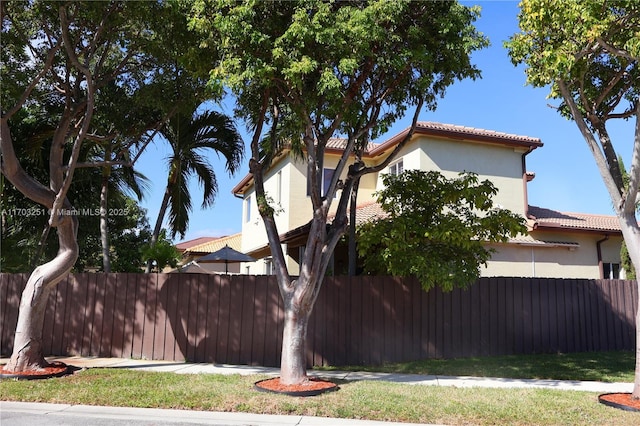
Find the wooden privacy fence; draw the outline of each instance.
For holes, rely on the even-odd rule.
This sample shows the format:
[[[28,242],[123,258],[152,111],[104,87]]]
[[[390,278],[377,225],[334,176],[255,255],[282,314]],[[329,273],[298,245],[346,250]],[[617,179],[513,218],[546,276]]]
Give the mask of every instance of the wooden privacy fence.
[[[634,314],[637,308],[637,289],[635,281],[508,278],[482,278],[468,289],[445,293],[436,289],[425,293],[414,279],[363,276],[326,278],[308,327],[308,361],[310,365],[374,364],[422,359],[531,353],[630,350],[635,348]],[[282,303],[274,277],[191,274],[91,274],[71,274],[50,296],[44,327],[44,346],[46,355],[74,355],[135,358],[279,366],[283,321]],[[11,354],[21,292],[27,277],[19,274],[0,274],[0,341],[2,356]]]

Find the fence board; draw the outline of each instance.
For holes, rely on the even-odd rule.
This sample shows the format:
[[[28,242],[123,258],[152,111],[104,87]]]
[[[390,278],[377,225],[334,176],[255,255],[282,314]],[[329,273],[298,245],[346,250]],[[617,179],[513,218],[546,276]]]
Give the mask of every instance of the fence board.
[[[240,334],[239,363],[242,364],[251,364],[252,356],[253,329],[255,324],[254,317],[254,313],[256,308],[255,303],[256,295],[255,280],[250,276],[242,276],[241,291],[242,289],[242,312]]]
[[[483,278],[468,289],[444,293],[437,288],[425,293],[416,280],[384,277],[336,277],[325,280],[309,323],[308,364],[372,364],[430,358],[521,353],[635,349],[635,311],[637,307],[637,284],[633,281],[538,279],[522,278]],[[195,274],[73,274],[51,291],[46,312],[43,347],[48,355],[93,355],[207,362],[255,364],[273,366],[279,365],[284,311],[275,278],[267,276],[228,276]],[[0,274],[0,337],[2,356],[11,354],[21,292],[27,277],[23,275]]]

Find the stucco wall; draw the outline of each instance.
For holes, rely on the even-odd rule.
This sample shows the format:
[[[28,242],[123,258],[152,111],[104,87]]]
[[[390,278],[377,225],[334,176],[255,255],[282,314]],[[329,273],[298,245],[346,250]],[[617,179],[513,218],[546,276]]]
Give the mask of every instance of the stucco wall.
[[[499,276],[540,277],[555,278],[559,277],[568,278],[580,278],[597,279],[601,277],[598,265],[597,242],[603,236],[592,234],[563,234],[545,233],[536,236],[547,241],[560,241],[578,243],[580,247],[552,247],[520,245],[516,244],[498,245],[491,246],[496,250],[486,268],[482,267],[481,274],[486,277]],[[610,263],[620,263],[619,249],[621,242],[621,237],[613,237],[601,244],[602,261]]]

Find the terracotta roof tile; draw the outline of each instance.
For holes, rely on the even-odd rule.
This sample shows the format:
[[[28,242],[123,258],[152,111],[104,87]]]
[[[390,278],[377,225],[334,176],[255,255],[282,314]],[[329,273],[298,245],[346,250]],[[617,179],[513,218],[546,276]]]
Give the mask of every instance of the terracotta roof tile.
[[[484,129],[457,125],[434,122],[417,122],[417,130],[429,131],[427,130],[451,133],[455,133],[466,136],[479,136],[516,141],[535,144],[541,144],[540,139],[531,137]]]
[[[556,228],[591,231],[606,231],[620,233],[621,231],[617,217],[612,216],[578,213],[561,212],[545,208],[533,206],[529,206],[529,214],[530,218],[535,220],[536,228]]]
[[[222,248],[226,245],[228,245],[232,248],[239,251],[241,250],[241,246],[242,234],[238,233],[229,236],[217,238],[212,240],[189,248],[184,251],[187,253],[212,253]]]
[[[200,237],[194,239],[181,242],[177,244],[176,243],[176,248],[181,251],[187,250],[191,247],[200,245],[217,239],[221,237]]]

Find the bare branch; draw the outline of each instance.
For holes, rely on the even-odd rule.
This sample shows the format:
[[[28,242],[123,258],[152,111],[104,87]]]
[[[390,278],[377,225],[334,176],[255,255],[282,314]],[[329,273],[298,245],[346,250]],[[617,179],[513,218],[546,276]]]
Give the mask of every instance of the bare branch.
[[[626,50],[617,48],[613,46],[604,40],[599,36],[596,40],[602,47],[610,53],[614,55],[619,57],[623,57],[631,60],[636,61],[640,60],[640,58],[634,56]]]
[[[60,44],[59,43],[51,47],[48,53],[44,64],[43,68],[31,82],[23,92],[20,98],[16,104],[3,115],[3,119],[12,117],[16,112],[20,110],[35,88],[45,74],[51,69],[53,62],[55,56],[60,48]]]
[[[617,72],[609,82],[606,88],[602,89],[597,99],[595,100],[594,105],[596,107],[601,104],[611,91],[618,82],[622,79],[626,72],[626,69],[623,68]],[[618,100],[614,103],[613,107],[618,104],[625,91],[621,90],[619,93]]]
[[[588,146],[591,151],[604,182],[613,202],[617,209],[621,199],[619,189],[609,169],[608,164],[600,147],[594,136],[585,123],[585,118],[576,104],[572,95],[567,86],[566,82],[562,80],[557,80],[557,84],[564,99],[569,108],[574,119]]]
[[[27,174],[21,166],[14,150],[13,142],[8,122],[8,117],[2,117],[0,120],[0,137],[1,159],[0,168],[3,175],[22,193],[30,199],[50,209],[54,200],[54,194],[50,189]]]
[[[416,126],[419,115],[424,103],[424,98],[420,97],[418,100],[415,111],[413,116],[411,125],[408,130],[403,139],[398,144],[390,154],[386,157],[384,161],[377,165],[376,166],[363,168],[359,173],[359,176],[380,171],[387,167],[388,165],[397,155],[404,147],[412,137],[415,131]]]

